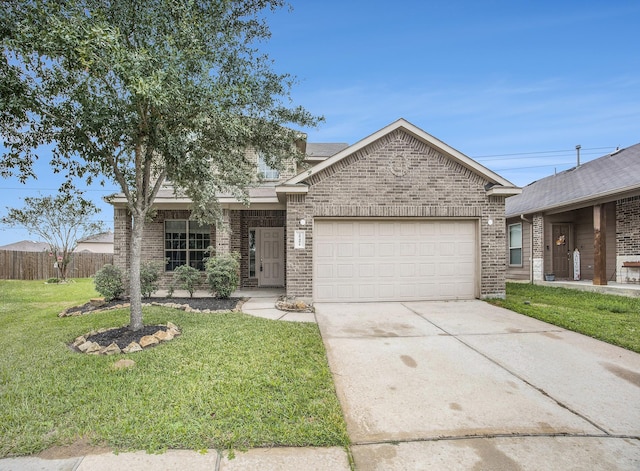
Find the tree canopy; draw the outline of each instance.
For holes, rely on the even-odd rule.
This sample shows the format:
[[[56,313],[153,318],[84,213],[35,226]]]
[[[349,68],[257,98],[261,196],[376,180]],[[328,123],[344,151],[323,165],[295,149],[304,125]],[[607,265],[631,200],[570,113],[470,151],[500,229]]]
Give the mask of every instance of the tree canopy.
[[[256,175],[255,162],[246,151],[250,148],[263,153],[271,166],[280,167],[284,159],[296,155],[294,141],[300,136],[295,127],[316,126],[320,120],[301,107],[290,105],[290,91],[296,80],[291,75],[274,72],[271,59],[255,45],[271,37],[264,12],[286,6],[284,0],[3,0],[0,27],[3,55],[0,65],[0,128],[6,150],[0,161],[0,175],[30,179],[40,145],[53,145],[51,165],[68,178],[62,189],[71,190],[73,179],[107,179],[117,183],[126,197],[133,224],[130,261],[131,329],[142,328],[139,282],[141,228],[164,179],[170,180],[176,189],[191,198],[195,216],[202,221],[213,221],[218,214],[216,195],[226,191],[244,199],[246,189]]]

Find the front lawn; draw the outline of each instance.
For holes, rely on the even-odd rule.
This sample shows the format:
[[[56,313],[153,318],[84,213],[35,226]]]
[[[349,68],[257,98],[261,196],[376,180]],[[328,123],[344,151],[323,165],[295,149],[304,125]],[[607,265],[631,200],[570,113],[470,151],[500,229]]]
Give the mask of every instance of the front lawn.
[[[0,280],[0,457],[35,453],[52,446],[71,443],[81,439],[120,450],[160,451],[169,448],[195,449],[270,446],[331,446],[348,444],[346,428],[335,392],[317,325],[265,320],[237,313],[221,314],[198,314],[160,307],[144,308],[145,324],[176,323],[183,334],[167,343],[130,355],[98,356],[75,353],[66,346],[69,341],[93,329],[122,326],[128,324],[128,311],[124,309],[75,317],[60,318],[56,315],[67,307],[83,303],[96,294],[91,280],[83,279],[70,284],[46,285],[42,282]],[[112,365],[120,358],[132,358],[137,364],[129,370],[113,370]]]
[[[640,353],[640,298],[595,293],[557,287],[552,287],[519,283],[507,283],[506,300],[490,300],[491,303],[534,318],[617,345],[630,350]]]

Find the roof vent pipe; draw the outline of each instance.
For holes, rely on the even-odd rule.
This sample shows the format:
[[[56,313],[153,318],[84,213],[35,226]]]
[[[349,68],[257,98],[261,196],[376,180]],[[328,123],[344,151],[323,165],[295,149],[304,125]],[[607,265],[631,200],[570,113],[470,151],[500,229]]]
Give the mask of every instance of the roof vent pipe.
[[[577,163],[576,168],[579,167],[580,167],[580,153],[581,145],[577,144],[575,148],[576,148],[577,154]]]

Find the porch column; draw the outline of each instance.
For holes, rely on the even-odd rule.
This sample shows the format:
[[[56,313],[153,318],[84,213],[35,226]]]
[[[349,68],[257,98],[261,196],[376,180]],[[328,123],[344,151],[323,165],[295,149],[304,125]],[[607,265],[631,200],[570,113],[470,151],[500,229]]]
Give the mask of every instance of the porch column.
[[[539,281],[544,280],[544,219],[542,214],[535,214],[533,217],[533,222],[531,226],[532,236],[532,254],[533,258],[531,262],[532,264],[533,280]]]
[[[604,204],[599,204],[593,206],[594,238],[594,264],[593,285],[607,285],[606,264],[606,213]]]
[[[230,244],[231,240],[230,235],[230,210],[226,209],[222,209],[222,224],[216,228],[216,235],[215,246],[217,255],[227,254],[231,252]]]

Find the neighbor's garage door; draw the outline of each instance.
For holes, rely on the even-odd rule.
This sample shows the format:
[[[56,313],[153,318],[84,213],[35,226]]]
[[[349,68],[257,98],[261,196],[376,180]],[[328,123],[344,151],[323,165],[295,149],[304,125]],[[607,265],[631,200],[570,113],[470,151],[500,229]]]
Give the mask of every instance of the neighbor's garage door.
[[[420,221],[398,220],[326,220],[316,219],[314,223],[314,257],[313,282],[314,302],[402,301],[423,300],[471,299],[476,296],[476,253],[477,249],[476,222],[467,220],[424,220]]]

